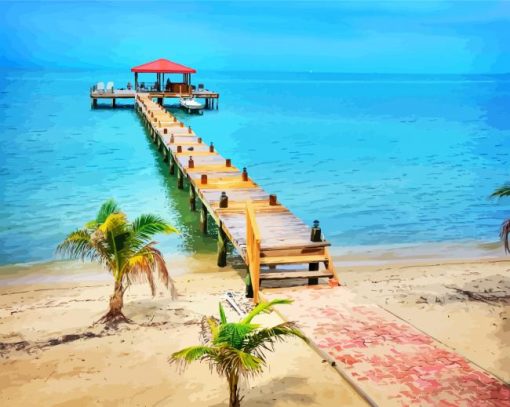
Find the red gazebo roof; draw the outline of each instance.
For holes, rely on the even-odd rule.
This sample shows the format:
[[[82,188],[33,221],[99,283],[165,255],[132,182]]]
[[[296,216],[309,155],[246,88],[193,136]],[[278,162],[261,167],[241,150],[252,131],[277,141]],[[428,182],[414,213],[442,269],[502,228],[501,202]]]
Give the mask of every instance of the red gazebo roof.
[[[161,58],[157,60],[150,62],[131,68],[131,72],[142,73],[180,73],[184,74],[191,73],[196,73],[195,69]]]

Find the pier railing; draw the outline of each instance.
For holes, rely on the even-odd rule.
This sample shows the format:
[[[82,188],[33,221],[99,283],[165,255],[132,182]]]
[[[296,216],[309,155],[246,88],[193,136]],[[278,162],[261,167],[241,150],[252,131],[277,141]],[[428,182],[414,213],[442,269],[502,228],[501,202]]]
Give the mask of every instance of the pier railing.
[[[260,252],[261,238],[259,229],[256,221],[254,208],[252,202],[248,201],[246,205],[246,230],[247,234],[246,239],[246,247],[248,266],[253,292],[253,298],[255,303],[258,303],[258,299],[260,279]]]

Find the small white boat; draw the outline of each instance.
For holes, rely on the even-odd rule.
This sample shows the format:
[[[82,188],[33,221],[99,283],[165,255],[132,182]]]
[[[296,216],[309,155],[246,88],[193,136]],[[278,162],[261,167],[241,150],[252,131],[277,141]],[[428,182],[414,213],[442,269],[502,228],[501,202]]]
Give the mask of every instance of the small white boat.
[[[181,97],[180,100],[180,106],[188,110],[188,113],[191,113],[193,111],[198,111],[200,114],[201,110],[203,110],[205,105],[199,102],[193,97]]]

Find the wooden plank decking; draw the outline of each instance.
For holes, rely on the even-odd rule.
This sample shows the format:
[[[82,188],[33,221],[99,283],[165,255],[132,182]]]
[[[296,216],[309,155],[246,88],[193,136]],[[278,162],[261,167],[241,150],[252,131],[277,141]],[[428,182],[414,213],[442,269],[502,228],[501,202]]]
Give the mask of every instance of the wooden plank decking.
[[[196,210],[196,198],[201,201],[201,220],[202,230],[206,231],[208,213],[218,225],[218,265],[224,266],[226,257],[226,240],[230,241],[248,266],[254,294],[254,300],[258,302],[258,292],[261,280],[268,279],[305,278],[314,285],[318,278],[337,277],[328,249],[329,243],[320,238],[320,231],[318,241],[311,241],[312,230],[291,212],[257,184],[245,171],[236,167],[228,160],[220,155],[212,145],[208,145],[189,128],[153,100],[151,95],[138,93],[135,99],[135,106],[144,119],[152,139],[169,164],[170,172],[177,174],[177,186],[182,189],[186,178],[190,193],[190,208]],[[227,208],[221,197],[224,192],[229,199]],[[300,265],[306,268],[289,270],[289,265]]]

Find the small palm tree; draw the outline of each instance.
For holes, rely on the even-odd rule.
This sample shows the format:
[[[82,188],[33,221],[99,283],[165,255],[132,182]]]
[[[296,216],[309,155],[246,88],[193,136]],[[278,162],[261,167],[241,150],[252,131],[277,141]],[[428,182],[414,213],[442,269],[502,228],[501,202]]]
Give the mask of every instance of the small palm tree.
[[[291,303],[291,300],[277,299],[270,302],[260,303],[239,322],[233,323],[228,322],[220,302],[219,307],[220,321],[212,317],[204,317],[202,328],[202,334],[205,344],[186,348],[172,354],[170,358],[170,363],[178,363],[185,367],[193,361],[207,362],[212,370],[216,369],[218,374],[227,378],[230,393],[229,402],[229,407],[239,407],[241,400],[239,389],[240,378],[246,379],[261,373],[267,361],[264,351],[274,351],[274,344],[278,341],[283,341],[285,337],[292,336],[307,340],[293,322],[285,322],[269,328],[262,328],[258,325],[251,322],[253,318],[263,312],[269,312],[274,305]]]
[[[132,222],[128,222],[126,215],[121,211],[114,200],[107,200],[100,208],[95,220],[88,222],[83,228],[73,231],[66,238],[57,248],[57,252],[68,258],[95,261],[103,265],[112,273],[114,280],[114,291],[109,301],[110,309],[98,322],[113,324],[130,321],[122,314],[123,296],[126,290],[133,281],[148,281],[153,296],[155,293],[154,274],[157,271],[164,285],[171,290],[172,297],[176,296],[173,282],[169,275],[166,264],[160,251],[155,248],[155,242],[151,240],[156,233],[173,233],[177,231],[159,217],[154,215],[141,215]]]
[[[504,243],[505,251],[510,253],[510,219],[507,219],[502,223],[500,231],[500,237]],[[497,198],[506,197],[510,197],[510,184],[506,184],[495,191],[490,197],[499,197]]]

